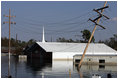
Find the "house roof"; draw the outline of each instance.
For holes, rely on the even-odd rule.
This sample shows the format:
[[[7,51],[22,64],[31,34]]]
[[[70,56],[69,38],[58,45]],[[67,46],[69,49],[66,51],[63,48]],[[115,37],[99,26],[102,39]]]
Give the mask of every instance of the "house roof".
[[[35,42],[40,46],[47,52],[61,52],[59,53],[64,52],[74,52],[72,53],[76,52],[77,54],[77,52],[81,54],[82,54],[84,50],[87,43],[64,43],[60,42],[62,43],[58,42],[44,42],[46,43],[39,42]],[[90,43],[88,49],[87,48],[87,53],[85,54],[109,54],[116,55],[116,51],[110,47],[102,43]]]

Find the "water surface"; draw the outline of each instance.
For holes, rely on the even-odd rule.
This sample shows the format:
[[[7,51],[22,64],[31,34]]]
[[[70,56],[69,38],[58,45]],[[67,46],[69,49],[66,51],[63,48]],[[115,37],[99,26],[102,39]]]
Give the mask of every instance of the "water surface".
[[[97,74],[101,76],[103,78],[107,78],[107,75],[110,73],[113,78],[117,78],[117,66],[108,66],[92,65],[82,65],[80,71],[77,70],[77,66],[73,64],[73,61],[53,61],[52,63],[48,62],[43,62],[37,59],[33,60],[28,60],[27,62],[27,59],[18,59],[12,56],[11,57],[11,72],[10,70],[12,77],[17,78],[43,78],[41,77],[50,78],[70,78],[68,77],[75,78],[81,78],[79,77],[87,78],[91,78],[93,74]],[[3,78],[7,76],[8,70],[8,56],[2,56],[1,59],[1,77]]]

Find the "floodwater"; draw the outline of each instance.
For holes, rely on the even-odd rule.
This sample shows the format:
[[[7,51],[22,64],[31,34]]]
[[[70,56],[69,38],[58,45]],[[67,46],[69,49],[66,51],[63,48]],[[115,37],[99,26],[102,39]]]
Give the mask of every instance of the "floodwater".
[[[70,78],[68,77],[75,78],[79,78],[81,77],[86,78],[90,78],[94,75],[92,74],[97,74],[101,76],[103,78],[107,78],[109,73],[111,76],[109,77],[116,78],[117,78],[117,66],[107,66],[91,65],[82,65],[80,71],[78,71],[76,65],[73,65],[73,61],[54,61],[51,63],[46,62],[44,63],[38,60],[31,60],[27,61],[27,59],[18,59],[12,56],[11,57],[11,67],[10,72],[13,78],[43,78],[41,77],[46,78]],[[2,78],[7,77],[8,71],[8,56],[1,56],[1,76]]]

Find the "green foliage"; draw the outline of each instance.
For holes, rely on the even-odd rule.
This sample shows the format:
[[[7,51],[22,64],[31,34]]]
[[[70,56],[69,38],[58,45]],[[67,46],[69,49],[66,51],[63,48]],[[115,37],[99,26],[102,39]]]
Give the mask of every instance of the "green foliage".
[[[37,41],[33,39],[31,39],[26,43],[29,45],[31,45]]]
[[[63,38],[59,38],[58,37],[57,42],[76,42],[74,40],[70,39],[65,39],[63,36]]]
[[[2,37],[4,38],[1,38],[1,46],[4,46],[8,47],[8,39],[6,37]]]
[[[102,41],[100,39],[99,43],[104,43],[114,49],[117,50],[117,35],[115,34],[114,33],[113,37],[109,38],[108,40]]]
[[[81,31],[83,39],[85,39],[81,42],[86,42],[87,43],[91,35],[91,32],[89,30],[85,29],[86,30]],[[94,36],[93,35],[91,42],[95,42]]]
[[[23,48],[26,48],[24,47],[29,46],[36,42],[36,40],[32,39],[31,39],[27,42],[19,40],[16,40],[13,38],[10,39],[11,47],[15,47],[15,52],[14,53],[18,55],[21,54],[22,54]],[[1,46],[4,47],[8,47],[9,41],[9,39],[5,37],[1,37]]]
[[[59,38],[55,41],[60,42],[69,42],[82,43],[87,43],[91,35],[91,32],[88,30],[86,29],[82,31],[81,30],[82,36],[84,40],[73,40],[70,38],[71,39],[66,39],[63,37],[64,38]],[[95,42],[94,35],[91,41],[91,42]]]

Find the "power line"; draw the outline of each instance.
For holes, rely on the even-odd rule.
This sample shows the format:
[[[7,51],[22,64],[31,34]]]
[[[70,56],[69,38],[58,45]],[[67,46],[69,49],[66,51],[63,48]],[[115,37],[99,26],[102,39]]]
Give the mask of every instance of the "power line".
[[[86,22],[72,22],[74,23],[69,23],[67,24],[72,26],[68,27],[65,28],[64,26],[64,29],[60,29],[60,30],[65,30],[75,27],[71,25],[75,24],[73,25],[80,25],[78,26],[88,23]],[[43,28],[37,27],[35,28],[41,29]],[[39,25],[35,24],[33,24],[37,26]],[[35,29],[34,26],[33,28]],[[32,27],[31,25],[30,27]],[[49,29],[48,31],[50,31]],[[30,26],[30,23],[29,24]],[[23,25],[23,24],[22,23],[22,25]],[[51,31],[52,31],[52,30],[51,29]],[[57,31],[57,30],[56,29],[56,31]],[[58,30],[59,30],[59,29],[58,29]]]
[[[71,30],[46,30],[51,32],[46,32],[46,34],[50,35],[49,34],[53,34],[54,32],[55,34],[66,34],[66,33],[73,33],[73,32],[78,32],[78,29],[77,28],[72,30],[72,28],[70,28]],[[32,33],[32,34],[43,34],[41,32],[37,32],[36,30],[32,30],[31,28],[30,29],[29,28],[23,28],[23,27],[20,27],[18,24],[16,28],[18,28],[18,30],[25,32],[25,33]],[[92,26],[93,24],[90,25],[86,27]],[[80,27],[82,27],[81,25]],[[18,26],[19,26],[19,29]],[[79,27],[78,28],[79,28]],[[80,29],[79,29],[80,30]],[[23,30],[24,30],[24,31]]]
[[[42,23],[47,25],[51,25],[60,24],[74,20],[78,19],[82,17],[84,17],[92,12],[87,12],[79,16],[74,17],[69,19],[63,20],[59,22],[40,22],[36,20],[28,19],[26,19],[26,21],[29,20],[31,20],[31,22],[34,22],[42,24]],[[29,22],[30,21],[28,21],[28,22]]]

